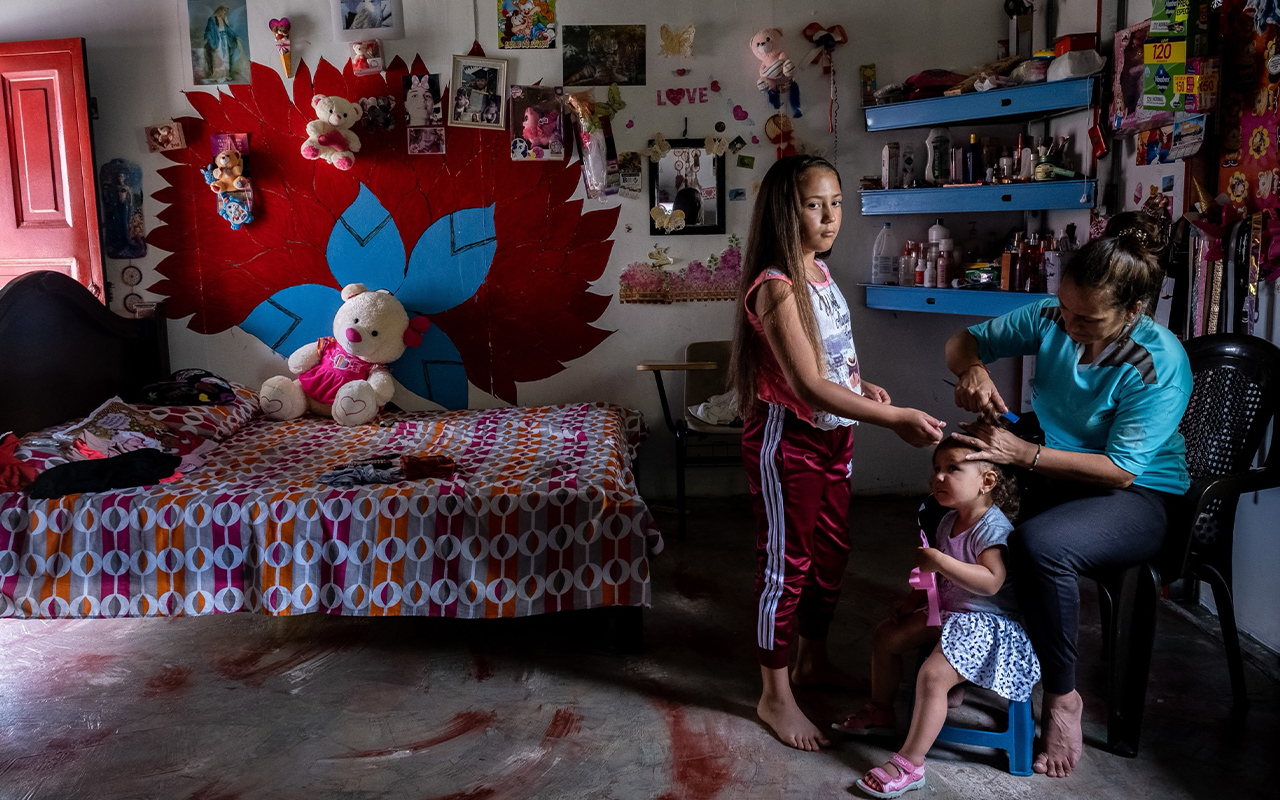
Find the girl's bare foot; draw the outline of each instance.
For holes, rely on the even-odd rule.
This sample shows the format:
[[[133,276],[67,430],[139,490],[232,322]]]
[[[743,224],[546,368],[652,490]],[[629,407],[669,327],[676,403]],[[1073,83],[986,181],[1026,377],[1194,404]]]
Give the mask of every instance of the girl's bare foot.
[[[1044,707],[1041,720],[1042,732],[1042,752],[1037,754],[1033,766],[1035,772],[1053,777],[1065,777],[1073,771],[1082,754],[1082,722],[1083,702],[1078,692],[1074,690],[1068,694],[1062,695],[1044,693]]]
[[[815,751],[830,743],[812,722],[806,717],[793,700],[789,703],[776,699],[767,699],[762,697],[757,706],[757,714],[774,732],[783,743],[804,751]]]

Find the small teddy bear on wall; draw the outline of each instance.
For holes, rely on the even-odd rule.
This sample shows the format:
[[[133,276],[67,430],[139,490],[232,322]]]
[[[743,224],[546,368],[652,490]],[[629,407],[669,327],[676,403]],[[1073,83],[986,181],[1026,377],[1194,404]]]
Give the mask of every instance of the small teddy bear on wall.
[[[787,92],[793,117],[797,118],[801,117],[799,87],[792,79],[795,69],[794,64],[781,49],[783,34],[779,28],[769,28],[757,32],[751,39],[750,46],[752,53],[761,62],[757,88],[766,93],[772,106],[777,109],[781,107],[780,97],[782,92]]]
[[[342,97],[317,94],[312,99],[312,106],[318,118],[308,123],[306,128],[308,137],[301,147],[302,157],[312,160],[324,159],[340,170],[349,170],[355,164],[355,155],[361,148],[360,140],[350,128],[363,117],[361,107],[348,101]]]
[[[240,153],[234,150],[225,150],[217,154],[212,164],[203,170],[205,179],[210,189],[216,193],[221,193],[244,190],[249,186],[248,180],[243,175],[243,159]]]
[[[399,300],[385,290],[369,291],[364,284],[348,284],[341,292],[343,303],[334,316],[333,335],[299,348],[288,358],[288,367],[297,378],[278,376],[267,379],[260,390],[260,404],[265,416],[277,420],[296,419],[308,411],[321,416],[330,416],[344,426],[362,425],[373,419],[394,394],[396,386],[387,366],[400,358],[407,348],[418,346],[430,324],[426,317],[410,317]]]

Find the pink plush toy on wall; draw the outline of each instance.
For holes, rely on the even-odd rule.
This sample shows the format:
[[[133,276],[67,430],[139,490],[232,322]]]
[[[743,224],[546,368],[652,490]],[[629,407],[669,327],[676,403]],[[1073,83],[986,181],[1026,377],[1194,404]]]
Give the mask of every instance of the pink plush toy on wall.
[[[356,153],[361,149],[361,142],[351,128],[362,116],[362,108],[340,96],[329,96],[318,94],[313,97],[312,102],[317,118],[306,125],[308,136],[301,149],[302,157],[312,160],[324,159],[340,170],[347,170],[354,166]]]
[[[787,92],[793,118],[801,117],[799,87],[792,79],[795,69],[794,64],[782,50],[782,31],[776,27],[758,31],[751,39],[750,46],[752,53],[761,63],[758,75],[757,87],[767,95],[773,108],[781,108],[781,93]]]
[[[531,146],[546,148],[554,141],[559,141],[559,112],[541,112],[535,108],[531,107],[525,110],[523,126],[523,137],[529,141]]]

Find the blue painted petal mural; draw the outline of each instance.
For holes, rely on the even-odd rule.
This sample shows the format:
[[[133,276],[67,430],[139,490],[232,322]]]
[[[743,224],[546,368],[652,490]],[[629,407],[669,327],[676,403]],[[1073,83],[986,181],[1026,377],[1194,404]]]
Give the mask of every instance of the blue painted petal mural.
[[[487,207],[464,209],[436,221],[423,235],[415,246],[409,260],[407,276],[396,294],[406,306],[419,313],[431,315],[454,307],[472,297],[483,283],[488,274],[497,245],[493,205]]]
[[[333,319],[342,303],[340,292],[330,287],[313,284],[305,284],[280,290],[254,309],[239,327],[262,341],[274,350],[287,358],[297,349],[322,337],[332,335]]]
[[[392,365],[391,373],[405,388],[420,396],[451,410],[467,408],[468,402],[468,385],[465,368],[458,350],[443,331],[433,325],[424,335],[422,345],[408,349],[401,358]]]
[[[391,215],[362,183],[357,199],[344,211],[331,233],[326,252],[330,270],[340,286],[358,282],[366,285],[370,290],[385,289],[394,292],[399,288],[404,278],[405,262],[405,249],[398,230]]]

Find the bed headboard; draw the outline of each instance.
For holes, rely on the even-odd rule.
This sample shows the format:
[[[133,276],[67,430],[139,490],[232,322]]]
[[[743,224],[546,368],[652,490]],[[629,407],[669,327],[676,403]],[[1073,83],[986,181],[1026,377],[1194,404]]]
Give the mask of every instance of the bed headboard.
[[[82,285],[62,273],[42,271],[25,274],[0,289],[0,428],[21,434],[84,416],[115,394],[129,394],[145,384],[166,378],[169,371],[164,319],[127,319],[112,313]]]

